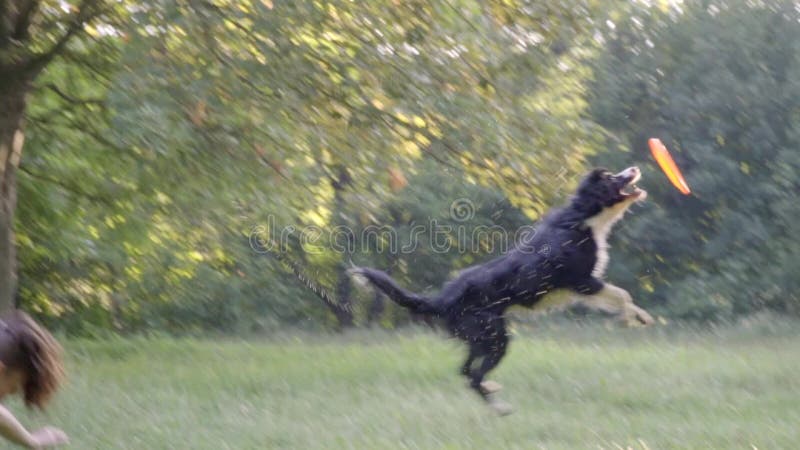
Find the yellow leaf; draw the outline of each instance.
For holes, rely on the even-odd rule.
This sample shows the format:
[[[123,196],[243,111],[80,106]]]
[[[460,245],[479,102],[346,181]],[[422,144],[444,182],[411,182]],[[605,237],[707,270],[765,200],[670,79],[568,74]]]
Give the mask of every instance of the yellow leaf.
[[[204,259],[204,255],[197,251],[192,251],[188,253],[188,257],[192,260],[197,261],[203,261]]]
[[[429,139],[425,136],[420,133],[415,133],[414,136],[415,140],[421,145],[423,146],[427,146],[431,143]]]
[[[740,169],[744,174],[749,175],[750,173],[750,169],[749,165],[745,162],[740,162]]]
[[[421,153],[418,145],[413,141],[404,141],[402,145],[403,149],[412,157],[417,158],[421,157]]]
[[[505,166],[500,169],[499,173],[503,176],[508,178],[512,178],[516,176],[517,175],[514,170],[511,167]]]

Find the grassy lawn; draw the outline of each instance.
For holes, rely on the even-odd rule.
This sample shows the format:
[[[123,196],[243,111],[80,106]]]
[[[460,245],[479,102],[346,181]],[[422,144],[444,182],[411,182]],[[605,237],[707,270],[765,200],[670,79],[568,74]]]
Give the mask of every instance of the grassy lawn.
[[[241,449],[286,448],[309,449],[353,448],[362,449],[405,448],[423,449],[504,448],[532,449],[797,448],[800,442],[800,329],[766,333],[731,329],[712,332],[675,331],[664,327],[639,330],[570,327],[517,332],[506,360],[490,377],[506,386],[501,397],[515,405],[515,414],[497,418],[466,387],[456,373],[464,351],[456,342],[421,329],[398,332],[356,332],[335,336],[289,335],[271,339],[229,340],[136,339],[107,342],[68,341],[70,380],[48,413],[21,413],[26,425],[51,423],[66,429],[77,449]],[[18,401],[12,401],[13,411],[23,411]]]

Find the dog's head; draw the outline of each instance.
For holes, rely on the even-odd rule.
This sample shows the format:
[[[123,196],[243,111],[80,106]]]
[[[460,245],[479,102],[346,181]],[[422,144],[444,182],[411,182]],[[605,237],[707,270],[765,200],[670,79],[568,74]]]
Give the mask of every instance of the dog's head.
[[[646,192],[635,185],[641,178],[641,170],[634,166],[615,174],[604,168],[597,168],[591,171],[581,182],[574,200],[580,203],[581,209],[593,215],[607,208],[625,209],[634,202],[643,200],[648,196]]]

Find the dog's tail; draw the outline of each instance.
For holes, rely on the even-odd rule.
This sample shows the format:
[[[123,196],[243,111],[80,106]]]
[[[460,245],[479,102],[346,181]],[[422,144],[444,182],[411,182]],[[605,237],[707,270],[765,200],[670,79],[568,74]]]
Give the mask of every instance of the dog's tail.
[[[439,309],[432,299],[422,295],[411,292],[403,288],[385,272],[371,268],[354,266],[347,271],[354,279],[363,281],[365,279],[383,292],[396,303],[416,313],[431,314],[439,313]]]

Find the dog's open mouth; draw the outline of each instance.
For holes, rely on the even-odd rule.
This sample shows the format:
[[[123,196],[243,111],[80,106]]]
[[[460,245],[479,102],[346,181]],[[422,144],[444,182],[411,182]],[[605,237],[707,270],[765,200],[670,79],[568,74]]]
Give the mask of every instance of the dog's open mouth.
[[[620,193],[625,196],[631,196],[640,194],[642,191],[639,187],[632,183],[627,185],[620,190]]]
[[[620,194],[625,197],[632,198],[637,198],[641,196],[647,192],[639,188],[636,184],[641,178],[641,173],[637,171],[636,175],[620,190]]]

